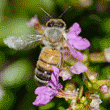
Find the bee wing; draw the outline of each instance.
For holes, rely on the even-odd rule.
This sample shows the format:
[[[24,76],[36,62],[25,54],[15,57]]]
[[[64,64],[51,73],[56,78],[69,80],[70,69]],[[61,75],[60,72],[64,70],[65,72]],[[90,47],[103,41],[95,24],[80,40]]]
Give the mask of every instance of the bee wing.
[[[36,35],[28,35],[16,36],[12,36],[5,39],[4,38],[4,43],[10,48],[12,48],[16,50],[25,50],[29,49],[34,48],[38,45],[38,41],[41,41],[42,37],[42,35],[38,35],[34,34]]]

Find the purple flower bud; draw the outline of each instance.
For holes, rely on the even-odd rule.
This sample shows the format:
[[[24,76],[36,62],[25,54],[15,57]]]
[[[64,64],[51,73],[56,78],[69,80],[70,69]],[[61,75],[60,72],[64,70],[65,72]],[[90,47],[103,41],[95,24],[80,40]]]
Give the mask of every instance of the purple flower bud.
[[[30,21],[26,23],[28,27],[34,27],[35,24],[39,22],[36,14],[34,17],[32,17]]]
[[[101,89],[100,89],[102,93],[107,93],[108,92],[108,88],[106,84],[105,84],[103,85],[102,85]]]
[[[63,81],[68,80],[66,79],[71,79],[72,75],[69,69],[68,71],[67,68],[65,68],[63,69],[62,70],[59,75],[60,76],[62,77]]]

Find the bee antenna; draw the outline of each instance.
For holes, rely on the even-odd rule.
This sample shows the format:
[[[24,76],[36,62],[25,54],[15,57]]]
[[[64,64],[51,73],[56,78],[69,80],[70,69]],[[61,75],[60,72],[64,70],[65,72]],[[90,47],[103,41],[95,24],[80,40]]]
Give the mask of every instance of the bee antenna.
[[[66,9],[58,18],[61,18],[62,16],[71,6],[70,6],[67,8]]]
[[[53,18],[49,15],[50,14],[46,12],[43,8],[39,7],[40,9],[50,17]]]

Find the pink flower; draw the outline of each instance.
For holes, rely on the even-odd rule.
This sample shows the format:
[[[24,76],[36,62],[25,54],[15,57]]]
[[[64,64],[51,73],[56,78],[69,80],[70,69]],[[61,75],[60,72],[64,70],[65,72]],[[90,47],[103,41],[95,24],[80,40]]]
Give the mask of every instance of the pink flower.
[[[63,80],[64,81],[68,79],[71,79],[72,75],[72,73],[70,72],[71,71],[66,68],[63,68],[59,74],[59,76],[61,76]]]
[[[64,81],[68,79],[71,79],[73,74],[81,74],[83,72],[87,71],[87,67],[82,63],[79,61],[77,62],[72,66],[68,69],[67,68],[63,68],[59,74],[59,76],[61,76],[63,80]]]
[[[35,17],[32,17],[30,21],[26,23],[28,27],[35,27],[33,26],[39,22],[39,21],[37,17],[37,15],[33,16]]]
[[[75,23],[70,27],[70,31],[68,32],[74,32],[75,36],[76,35],[80,34],[81,30],[81,29],[78,23],[77,22]]]
[[[102,85],[101,89],[100,89],[102,93],[107,93],[108,92],[108,88],[106,84],[105,84],[103,85]]]
[[[81,74],[83,72],[87,71],[87,68],[84,64],[79,61],[80,62],[75,63],[72,67],[71,65],[70,71],[75,74]]]
[[[73,56],[79,60],[83,60],[83,54],[80,52],[75,50],[75,48],[79,50],[84,50],[90,46],[90,42],[85,38],[83,38],[77,35],[81,32],[81,29],[78,23],[74,23],[71,27],[70,30],[67,34],[67,42],[70,52]]]
[[[35,102],[34,100],[33,105],[40,106],[44,106],[54,98],[54,96],[58,94],[59,89],[62,89],[63,87],[59,82],[59,78],[58,80],[59,76],[59,69],[57,67],[53,66],[52,65],[53,72],[51,76],[51,80],[49,82],[46,86],[42,86],[37,88],[36,87],[35,94],[38,94],[38,97],[37,95]]]

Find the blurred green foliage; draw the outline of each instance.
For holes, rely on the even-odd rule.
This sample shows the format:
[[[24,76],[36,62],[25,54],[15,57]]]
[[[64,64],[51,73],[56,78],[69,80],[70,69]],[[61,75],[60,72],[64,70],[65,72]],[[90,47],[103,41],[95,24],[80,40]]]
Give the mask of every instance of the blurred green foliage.
[[[42,110],[44,109],[53,110],[55,106],[55,110],[64,110],[68,107],[64,105],[66,104],[69,106],[65,101],[61,99],[62,102],[58,101],[60,99],[55,98],[53,101],[46,105],[46,107],[39,107],[39,108],[32,105],[32,103],[35,99],[36,95],[34,93],[35,88],[37,87],[36,82],[35,82],[33,77],[31,76],[37,60],[40,51],[39,46],[35,49],[25,52],[27,51],[18,51],[18,52],[12,49],[9,49],[3,42],[3,38],[5,38],[13,35],[14,36],[18,36],[27,34],[33,32],[33,30],[29,28],[27,28],[26,21],[27,23],[30,19],[30,18],[37,14],[39,19],[41,23],[45,25],[46,22],[50,19],[43,11],[38,8],[41,7],[45,10],[54,18],[58,18],[64,11],[68,6],[72,6],[71,7],[67,12],[63,14],[62,19],[66,22],[67,28],[68,29],[74,22],[78,22],[80,24],[82,31],[80,35],[81,36],[88,39],[91,43],[91,46],[89,50],[91,52],[98,52],[102,51],[106,48],[110,47],[110,8],[109,10],[110,4],[110,0],[0,0],[0,37],[0,64],[2,65],[3,62],[7,60],[14,62],[12,65],[11,63],[5,67],[5,71],[1,72],[3,78],[0,82],[0,84],[4,87],[9,87],[9,91],[8,89],[4,98],[2,102],[0,99],[0,110],[35,110],[37,109]],[[110,74],[110,68],[108,63],[103,64],[103,65],[95,63],[94,65],[90,63],[91,68],[93,71],[100,72],[99,77],[99,79],[107,79]],[[73,76],[73,79],[77,82],[78,80],[78,84],[83,83],[79,77],[80,76]],[[14,101],[14,97],[13,94],[18,97],[13,106],[12,103]],[[105,110],[108,109],[101,106],[101,110]],[[10,92],[10,88],[14,88],[16,89],[11,89],[12,93]],[[18,59],[22,57],[24,58],[19,60]],[[18,88],[23,88],[20,90],[16,88]],[[13,77],[11,77],[12,75],[13,73]],[[4,71],[4,68],[0,68],[3,69]],[[25,88],[24,86],[25,83]]]
[[[11,91],[7,90],[6,90],[4,95],[1,99],[0,97],[0,110],[8,110],[9,109],[12,104],[13,106],[14,97],[13,93]]]
[[[0,84],[4,87],[12,86],[13,88],[20,85],[24,83],[24,81],[26,81],[30,79],[31,76],[32,78],[32,68],[33,70],[31,62],[27,59],[19,59],[19,60],[8,66],[7,66],[3,72],[1,72],[1,78],[0,76],[1,79]]]

